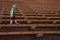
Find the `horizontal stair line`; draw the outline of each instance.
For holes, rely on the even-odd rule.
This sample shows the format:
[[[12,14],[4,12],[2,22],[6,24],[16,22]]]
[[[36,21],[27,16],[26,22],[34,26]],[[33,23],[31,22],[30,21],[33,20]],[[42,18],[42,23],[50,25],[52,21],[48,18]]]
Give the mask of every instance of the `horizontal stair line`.
[[[0,27],[30,27],[34,25],[34,26],[41,27],[59,27],[60,25],[60,24],[0,24]]]
[[[26,34],[24,35],[31,34],[60,34],[60,31],[25,31],[23,32],[0,32],[0,35],[17,35]]]

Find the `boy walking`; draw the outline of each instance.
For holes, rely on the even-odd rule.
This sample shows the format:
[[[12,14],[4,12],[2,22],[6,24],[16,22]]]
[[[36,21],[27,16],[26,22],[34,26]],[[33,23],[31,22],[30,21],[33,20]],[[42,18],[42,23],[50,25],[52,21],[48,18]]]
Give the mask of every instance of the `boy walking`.
[[[10,16],[11,18],[10,23],[11,25],[14,20],[15,24],[19,24],[16,19],[16,5],[12,5],[12,7],[10,11]]]

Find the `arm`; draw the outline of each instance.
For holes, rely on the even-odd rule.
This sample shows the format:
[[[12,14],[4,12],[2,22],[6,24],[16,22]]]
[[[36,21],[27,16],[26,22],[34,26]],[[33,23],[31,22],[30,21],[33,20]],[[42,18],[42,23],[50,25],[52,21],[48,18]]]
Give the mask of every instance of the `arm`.
[[[10,17],[14,16],[13,15],[13,12],[14,8],[11,8],[10,13]]]

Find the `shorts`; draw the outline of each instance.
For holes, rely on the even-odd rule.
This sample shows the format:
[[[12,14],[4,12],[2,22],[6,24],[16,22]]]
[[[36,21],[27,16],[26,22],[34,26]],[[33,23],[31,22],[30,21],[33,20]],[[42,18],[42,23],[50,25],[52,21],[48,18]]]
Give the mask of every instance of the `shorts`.
[[[15,20],[16,19],[15,15],[14,17],[11,17],[11,20]]]

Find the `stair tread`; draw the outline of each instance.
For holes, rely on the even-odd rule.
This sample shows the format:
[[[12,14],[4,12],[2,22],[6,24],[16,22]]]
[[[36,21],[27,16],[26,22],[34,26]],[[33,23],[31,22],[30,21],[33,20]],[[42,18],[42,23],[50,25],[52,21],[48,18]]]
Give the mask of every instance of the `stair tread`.
[[[17,21],[31,21],[36,22],[34,21],[39,22],[54,22],[52,21],[60,22],[60,20],[32,20],[26,19],[28,20],[21,19],[17,19]],[[6,22],[11,20],[9,19],[4,19],[1,21],[6,21]]]
[[[54,16],[48,16],[50,17],[46,16],[15,16],[20,18],[21,17],[33,18],[60,18],[60,17]],[[7,15],[8,16],[5,15],[2,17],[8,17],[9,18],[11,16]]]
[[[0,32],[0,35],[15,35],[26,34],[60,34],[60,31],[27,31],[21,32],[23,31],[19,32]]]
[[[44,27],[56,27],[60,26],[60,24],[0,24],[0,27],[32,27],[30,26],[34,27],[32,26]]]

